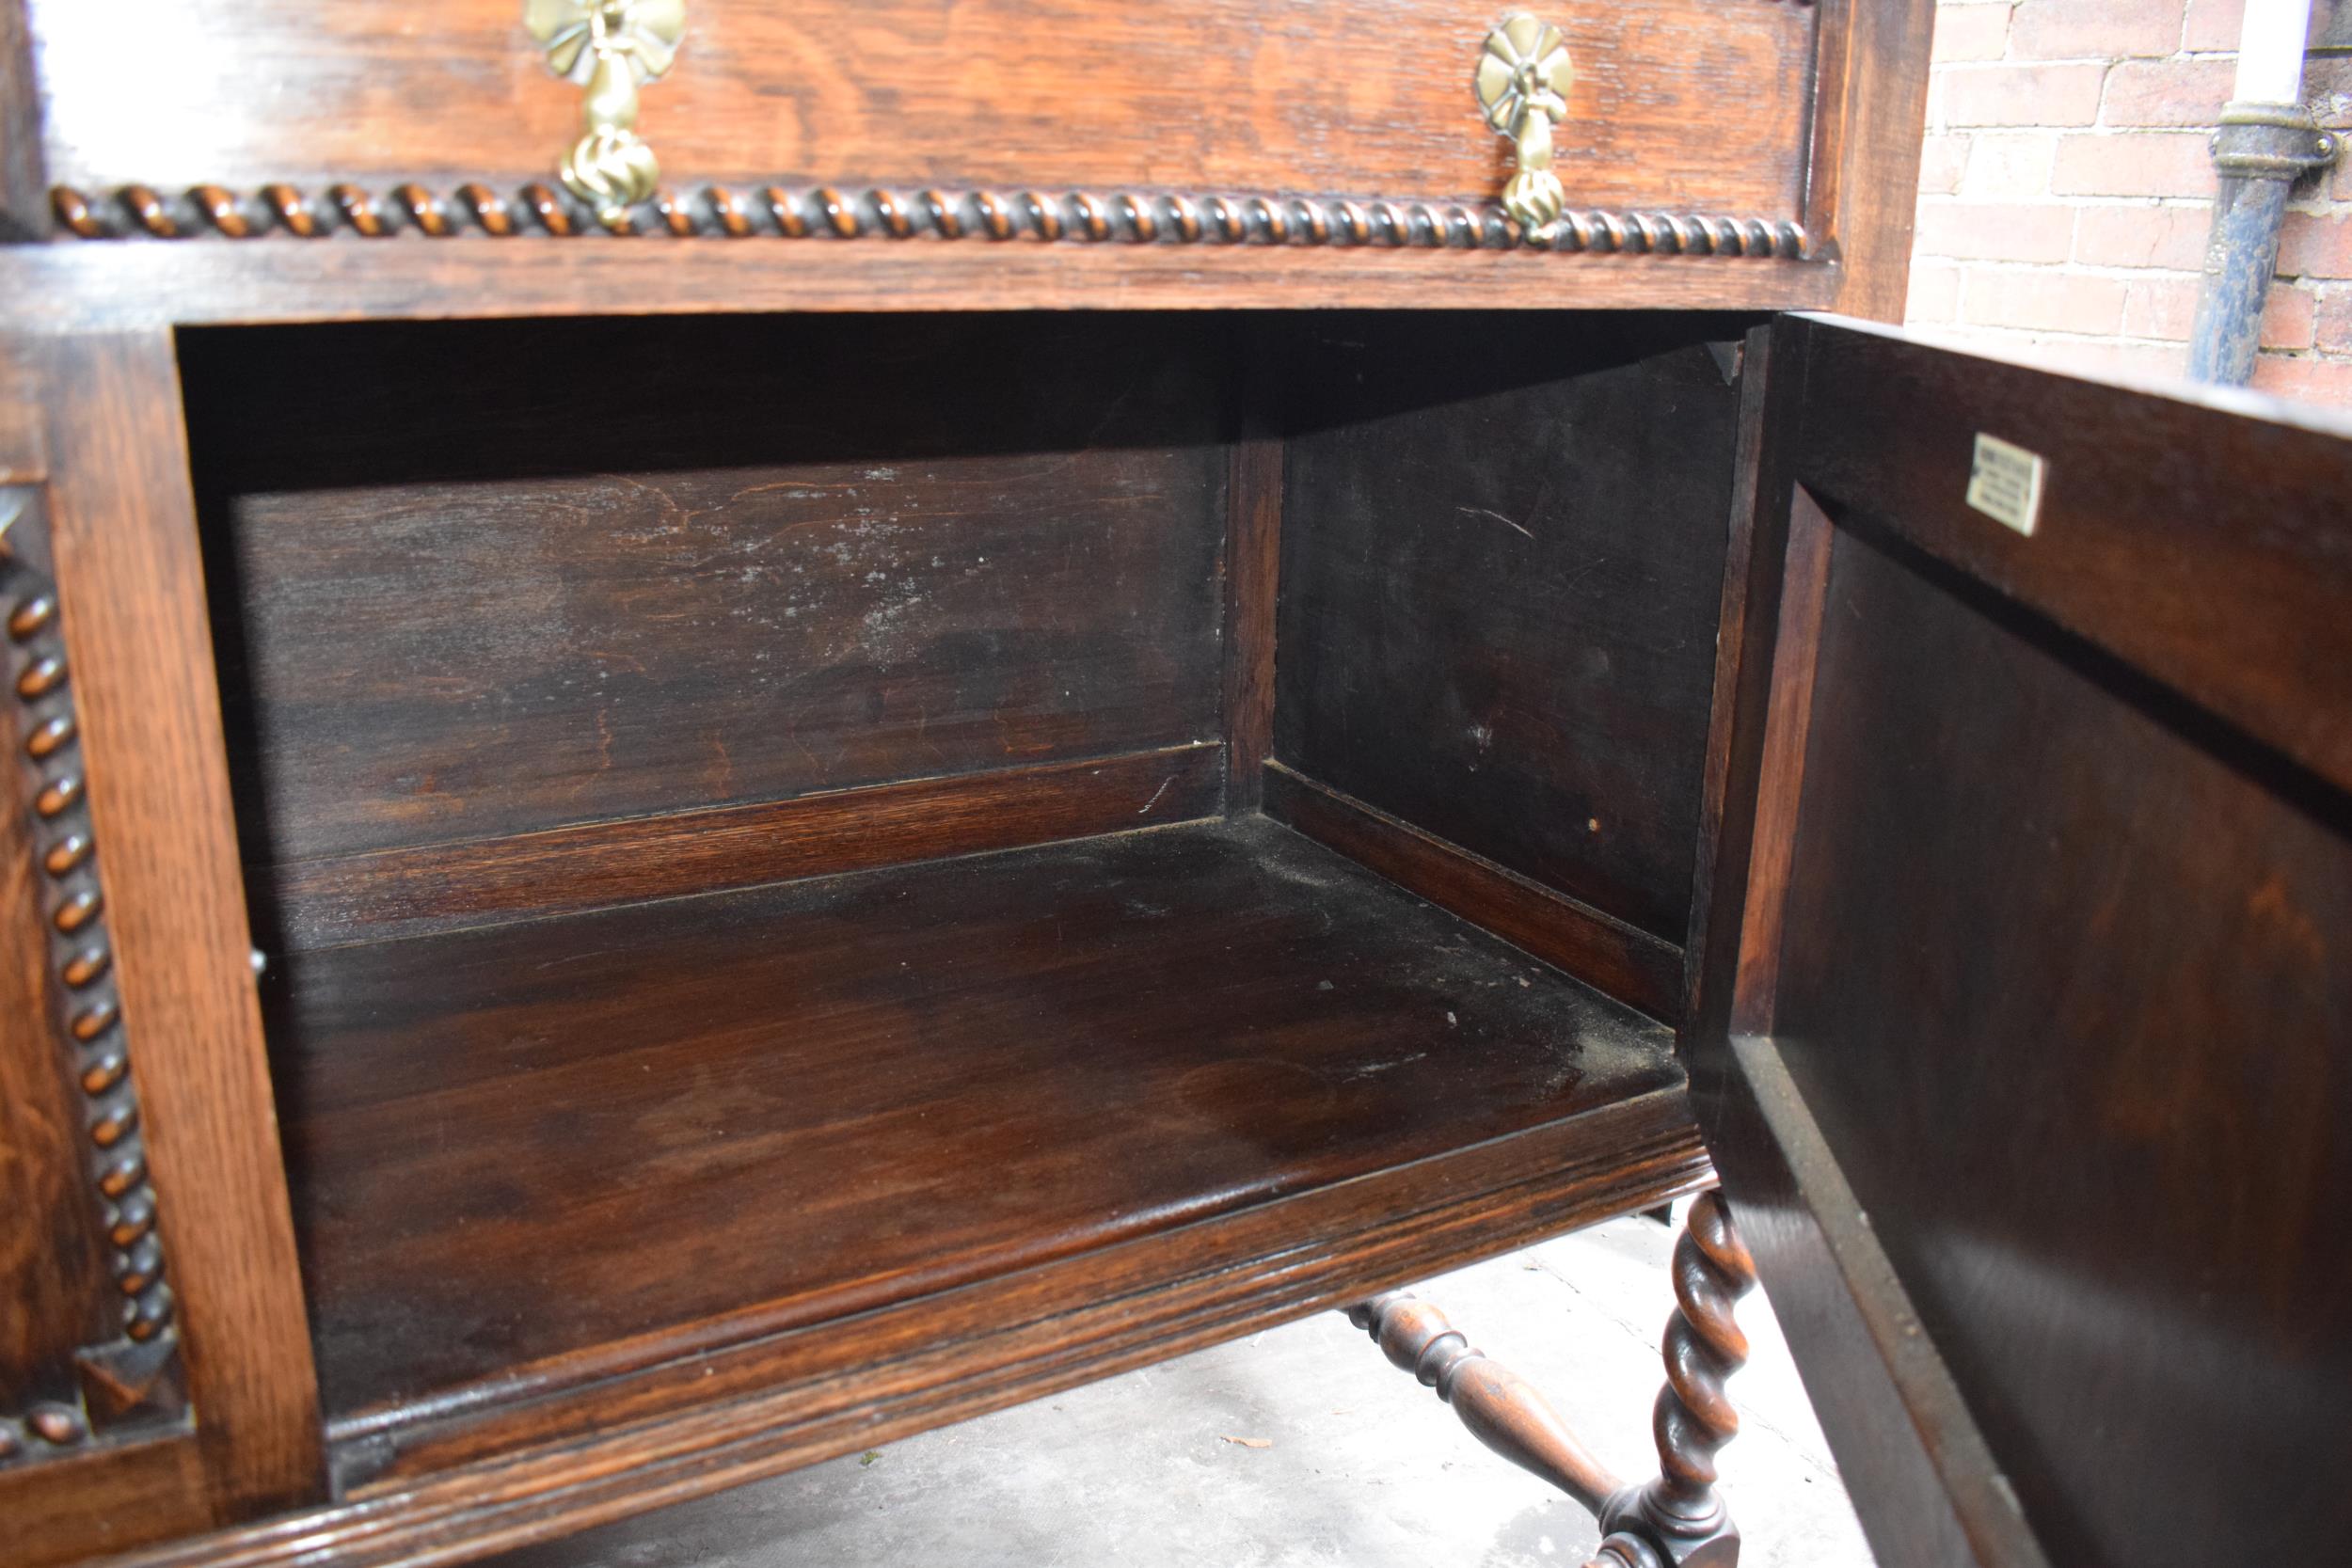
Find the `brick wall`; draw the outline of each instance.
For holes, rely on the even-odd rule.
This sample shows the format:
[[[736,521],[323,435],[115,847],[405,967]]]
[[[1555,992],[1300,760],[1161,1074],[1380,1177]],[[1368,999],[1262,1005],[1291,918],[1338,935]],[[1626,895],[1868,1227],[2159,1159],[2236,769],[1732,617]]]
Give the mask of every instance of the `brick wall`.
[[[2215,180],[2206,141],[2232,87],[2243,0],[1940,0],[1908,312],[1910,322],[1999,352],[2093,372],[2170,377],[2183,374]],[[2352,162],[2295,187],[2253,385],[2286,395],[2352,405]],[[2323,125],[2352,126],[2352,55],[2331,51],[2306,59],[2305,94]],[[2343,33],[2325,0],[2315,7],[2314,40]]]

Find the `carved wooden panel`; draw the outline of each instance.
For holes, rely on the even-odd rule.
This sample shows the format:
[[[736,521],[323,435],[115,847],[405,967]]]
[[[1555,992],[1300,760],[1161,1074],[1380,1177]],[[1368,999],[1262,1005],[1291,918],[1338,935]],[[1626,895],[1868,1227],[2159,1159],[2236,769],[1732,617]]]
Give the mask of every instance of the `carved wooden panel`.
[[[39,488],[0,487],[0,658],[8,683],[0,731],[11,757],[6,810],[0,813],[0,1208],[8,1219],[0,1228],[0,1467],[32,1463],[180,1422],[186,1412],[172,1308],[146,1162],[87,798],[87,784]]]

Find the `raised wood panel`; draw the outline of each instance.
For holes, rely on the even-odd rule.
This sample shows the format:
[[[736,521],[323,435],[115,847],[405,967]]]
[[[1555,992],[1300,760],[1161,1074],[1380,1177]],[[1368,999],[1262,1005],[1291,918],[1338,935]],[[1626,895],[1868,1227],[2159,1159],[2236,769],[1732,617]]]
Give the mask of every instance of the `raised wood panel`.
[[[1320,329],[1289,357],[1298,389],[1284,512],[1275,757],[1302,774],[1678,946],[1688,916],[1740,397],[1693,323],[1577,321],[1503,334],[1469,334],[1455,321],[1353,319]]]
[[[1865,507],[1927,550],[2102,646],[2337,784],[2352,790],[2352,704],[2342,701],[2341,675],[2352,666],[2352,557],[2343,547],[2336,483],[2352,424],[2340,411],[2271,403],[2226,391],[2204,396],[2128,395],[2094,382],[1915,343],[1874,330],[1816,332],[1795,477],[1832,507]],[[1975,435],[1981,431],[2053,455],[2035,535],[2023,538],[1965,503]],[[1898,391],[1906,414],[1895,420],[1884,412]]]
[[[691,0],[685,40],[670,76],[645,89],[641,128],[673,179],[1078,187],[1159,186],[1491,199],[1506,176],[1508,152],[1480,117],[1470,78],[1495,11],[1455,0],[1340,0],[1305,8],[1225,0],[1075,8],[1032,0],[808,0],[789,6]],[[362,0],[183,0],[125,27],[107,8],[74,0],[32,0],[51,181],[101,188],[130,181],[166,187],[425,178],[546,179],[579,133],[580,89],[548,75],[514,0],[433,0],[389,8]],[[1660,0],[1638,7],[1555,7],[1580,67],[1557,146],[1572,203],[1793,216],[1801,196],[1814,9],[1769,0]]]
[[[1219,560],[1227,460],[1215,338],[1147,320],[900,320],[537,324],[190,336],[187,381],[249,855],[283,863],[1163,747],[1216,737],[1220,718]]]
[[[1821,1129],[2055,1561],[2188,1562],[2248,1550],[2280,1561],[2337,1561],[2352,1544],[2352,1499],[2298,1488],[2295,1508],[2246,1507],[2338,1440],[2352,1273],[2341,1221],[2352,1208],[2352,1147],[2339,1133],[2352,1099],[2343,1052],[2352,1034],[2352,816],[2342,795],[2298,787],[2238,746],[2211,750],[2180,731],[2173,700],[2126,686],[2040,626],[1841,530],[1831,557],[1800,814],[1783,915],[1772,1033]],[[2352,702],[2340,666],[2334,701]]]

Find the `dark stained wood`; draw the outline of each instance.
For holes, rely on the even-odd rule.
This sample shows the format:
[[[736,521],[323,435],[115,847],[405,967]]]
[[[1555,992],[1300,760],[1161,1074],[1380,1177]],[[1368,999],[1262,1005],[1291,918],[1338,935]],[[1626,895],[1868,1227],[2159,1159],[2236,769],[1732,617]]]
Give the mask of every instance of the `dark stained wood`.
[[[46,420],[41,407],[41,388],[36,367],[21,346],[0,340],[0,484],[35,484],[47,476]]]
[[[19,1217],[0,1253],[0,1288],[10,1307],[0,1318],[0,1462],[48,1464],[86,1448],[185,1428],[186,1402],[168,1266],[156,1232],[158,1197],[149,1173],[133,1044],[148,1039],[147,1021],[127,1021],[115,979],[115,950],[103,899],[104,864],[88,808],[87,774],[43,495],[31,487],[0,492],[8,523],[0,537],[0,744],[7,746],[6,832],[0,832],[0,1014],[10,1020],[0,1062],[6,1212]]]
[[[412,1469],[362,1489],[352,1500],[131,1559],[123,1568],[217,1562],[292,1565],[325,1548],[351,1565],[405,1561],[427,1550],[519,1545],[836,1456],[1362,1298],[1365,1294],[1638,1207],[1701,1187],[1710,1179],[1679,1091],[1666,1090],[1492,1143],[1298,1195],[860,1319],[860,1378],[840,1377],[841,1332],[826,1324],[660,1368],[610,1394],[613,1419],[542,1404],[520,1433],[562,1438],[516,1456],[516,1422],[486,1420],[408,1452]]]
[[[1754,829],[1754,795],[1759,766],[1788,505],[1787,468],[1801,400],[1791,394],[1772,398],[1775,328],[1762,325],[1749,331],[1740,346],[1741,398],[1731,509],[1718,616],[1717,651],[1703,771],[1681,1017],[1688,1031],[1713,1037],[1726,1032]],[[1703,1061],[1693,1080],[1694,1096],[1715,1092]]]
[[[1674,1023],[1679,1016],[1682,950],[1296,774],[1279,763],[1267,766],[1264,784],[1267,814],[1436,904],[1649,1015]]]
[[[1297,405],[1285,506],[1275,756],[1300,773],[1677,945],[1688,917],[1740,400],[1690,322],[1590,322],[1491,336],[1434,317],[1334,322],[1294,353]]]
[[[1725,1067],[1738,1087],[1718,1097],[1708,1140],[1725,1180],[1740,1190],[1740,1224],[1820,1419],[1882,1568],[1975,1563],[1982,1568],[2047,1568],[2048,1564],[1934,1340],[1920,1333],[1915,1308],[1769,1037],[1734,1036]]]
[[[2228,417],[2219,405],[2071,384],[1818,322],[1789,325],[1773,346],[1784,392],[1802,387],[1803,429],[1777,483],[1796,477],[1769,711],[1735,716],[1739,735],[1764,726],[1732,1040],[1705,1026],[1691,1039],[1697,1104],[1881,1560],[1889,1563],[2201,1562],[2228,1555],[2323,1562],[2352,1550],[2352,1509],[2296,1481],[2336,1439],[2352,1274],[2336,1222],[2352,1196],[2342,1046],[2352,1035],[2352,801],[2335,775],[2330,721],[2352,704],[2352,664],[2332,656],[2345,584],[2339,500],[2352,476],[2352,445],[2313,429]],[[1974,428],[2010,429],[2052,462],[2040,531],[2026,542],[1955,505],[1964,480],[1940,454]],[[1877,436],[1867,451],[1850,422],[1865,406]]]
[[[576,823],[1211,740],[1218,728],[1218,540],[1225,475],[1218,382],[1189,335],[1146,318],[1051,322],[900,320],[339,328],[190,340],[189,386],[249,855],[278,862],[527,832]],[[1008,381],[921,375],[924,365],[1005,358],[1026,367]],[[629,365],[629,419],[608,420],[613,365]]]
[[[109,330],[176,324],[472,318],[629,311],[669,315],[769,311],[804,312],[1387,308],[1422,309],[1471,300],[1502,309],[1799,309],[1825,308],[1835,300],[1841,274],[1823,261],[1380,246],[1157,245],[913,241],[672,241],[659,236],[571,242],[432,242],[413,234],[376,243],[347,236],[320,243],[101,243],[0,248],[0,331]]]
[[[1222,748],[1200,743],[1161,751],[804,796],[791,800],[630,818],[494,839],[297,863],[269,868],[278,936],[295,949],[547,916],[1161,825],[1216,815],[1223,773]]]
[[[1820,0],[1808,185],[1804,209],[1808,231],[1834,247],[1841,282],[1833,309],[1862,318],[1899,323],[1903,316],[1913,235],[1934,7],[1911,0]]]
[[[71,1087],[69,1049],[58,1029],[48,913],[53,898],[30,803],[39,776],[24,764],[28,711],[11,690],[0,694],[0,742],[8,757],[0,775],[0,1213],[9,1217],[0,1227],[0,1459],[18,1461],[50,1448],[15,1425],[39,1403],[80,1403],[74,1356],[79,1348],[110,1338],[119,1329],[97,1223],[99,1201],[88,1178],[81,1096]],[[32,529],[22,517],[0,542],[0,623],[36,593],[39,581],[22,561]],[[10,683],[27,661],[18,641],[0,629],[0,672]],[[20,499],[0,491],[0,516]]]
[[[227,1523],[215,1507],[197,1442],[184,1434],[94,1450],[42,1465],[0,1469],[0,1516],[8,1523],[9,1561],[20,1568],[42,1568],[139,1548],[157,1542],[199,1534]]]
[[[51,526],[94,827],[107,870],[106,914],[124,1015],[154,1021],[158,1047],[137,1062],[142,1132],[161,1204],[159,1226],[187,1352],[190,1401],[197,1414],[207,1512],[228,1518],[313,1496],[322,1477],[310,1350],[248,952],[246,920],[171,344],[164,334],[74,339],[48,345]],[[84,1519],[111,1537],[182,1528],[198,1501],[164,1494],[140,1521]]]
[[[2058,650],[1844,532],[1833,547],[1802,810],[1787,895],[1772,1033],[1920,1314],[1972,1401],[2037,1532],[2058,1561],[2195,1562],[2254,1544],[2280,1561],[2333,1561],[2352,1549],[2352,1498],[2303,1494],[2292,1510],[2245,1506],[2339,1438],[2352,1274],[2341,1219],[2352,1207],[2352,1150],[2336,1132],[2352,1105],[2342,1056],[2352,1031],[2352,845],[2344,802],[2270,787],[2115,693]],[[2330,702],[2352,706],[2352,669],[2337,668]],[[2166,1509],[2145,1507],[2150,1484],[2164,1484]]]
[[[1284,445],[1273,428],[1273,415],[1256,401],[1267,395],[1262,354],[1248,348],[1241,350],[1245,378],[1239,411],[1243,422],[1232,450],[1232,467],[1227,488],[1229,518],[1224,566],[1226,587],[1224,721],[1228,768],[1226,788],[1228,809],[1238,812],[1257,809],[1263,795],[1263,768],[1271,749],[1275,698],[1274,675]]]
[[[1586,1511],[1597,1514],[1606,1499],[1623,1484],[1570,1432],[1546,1399],[1526,1380],[1475,1349],[1440,1309],[1404,1291],[1390,1291],[1350,1308],[1349,1322],[1370,1334],[1391,1364],[1412,1374],[1452,1406],[1466,1427],[1486,1447],[1569,1495]]]
[[[1933,348],[1868,331],[1840,331],[1817,337],[1796,477],[1830,505],[1865,505],[1909,541],[2107,649],[2344,788],[2352,788],[2352,705],[2340,700],[2342,673],[2352,668],[2352,556],[2341,543],[2341,508],[2330,491],[2352,424],[2331,411],[2271,405],[2280,419],[2253,420],[2231,398],[2120,397],[2113,388]],[[2026,540],[1963,502],[1976,431],[2063,455],[2051,465],[2038,533]],[[1886,419],[1883,400],[1892,387],[1903,390],[1905,418]]]
[[[39,89],[33,68],[31,43],[24,0],[0,0],[0,242],[18,242],[42,237],[49,230],[46,171],[42,152]]]
[[[1750,815],[1746,907],[1737,932],[1737,966],[1729,1016],[1730,1027],[1745,1035],[1767,1031],[1774,1012],[1786,900],[1801,801],[1833,543],[1831,523],[1809,494],[1799,488],[1792,493],[1784,531],[1786,555],[1777,585],[1777,638],[1769,670],[1769,705]]]
[[[509,1397],[899,1301],[1559,1119],[1675,1082],[1666,1032],[1270,822],[1248,821],[1159,831],[457,935],[295,955],[288,962],[273,1034],[326,1404],[342,1420],[477,1385],[469,1402]]]
[[[788,8],[693,5],[675,68],[644,92],[642,131],[672,180],[1071,188],[1168,185],[1382,197],[1491,198],[1506,174],[1507,150],[1479,117],[1470,80],[1493,13],[1439,0],[1327,0],[1310,18],[1267,11],[1260,0],[1168,0],[1146,8],[999,0],[809,0]],[[438,0],[420,26],[361,0],[183,0],[168,24],[125,31],[72,0],[32,0],[50,110],[45,131],[52,181],[87,186],[376,182],[438,170],[503,186],[551,174],[579,134],[580,88],[550,76],[509,0]],[[1802,190],[1813,9],[1761,0],[1655,0],[1636,9],[1562,7],[1556,16],[1581,63],[1566,121],[1556,131],[1561,172],[1577,205],[1794,214]],[[224,91],[259,72],[275,86],[269,93]]]
[[[1652,1425],[1661,1472],[1631,1499],[1622,1500],[1603,1519],[1611,1533],[1599,1560],[1610,1568],[1617,1558],[1631,1568],[1645,1560],[1635,1544],[1651,1542],[1680,1568],[1737,1568],[1740,1536],[1719,1492],[1715,1454],[1740,1429],[1740,1416],[1728,1394],[1728,1380],[1748,1361],[1748,1340],[1735,1320],[1736,1302],[1756,1285],[1756,1266],[1720,1192],[1703,1194],[1692,1204],[1671,1261],[1676,1305],[1662,1336],[1661,1353],[1668,1379],[1654,1407]]]

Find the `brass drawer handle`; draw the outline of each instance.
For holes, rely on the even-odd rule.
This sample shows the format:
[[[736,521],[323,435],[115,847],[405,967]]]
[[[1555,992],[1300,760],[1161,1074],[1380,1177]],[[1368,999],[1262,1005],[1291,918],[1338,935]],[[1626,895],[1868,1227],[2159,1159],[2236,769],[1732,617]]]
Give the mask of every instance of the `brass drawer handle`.
[[[1502,191],[1502,207],[1535,244],[1550,244],[1563,213],[1565,192],[1553,171],[1551,126],[1565,118],[1574,72],[1570,55],[1557,27],[1521,12],[1505,19],[1486,37],[1474,78],[1475,93],[1492,129],[1515,142],[1518,166]]]
[[[653,197],[660,169],[653,151],[636,134],[640,84],[659,79],[670,70],[684,25],[684,0],[525,0],[525,25],[544,49],[551,72],[585,86],[584,133],[562,162],[560,175],[564,187],[592,207],[607,229],[626,227],[628,208]]]

